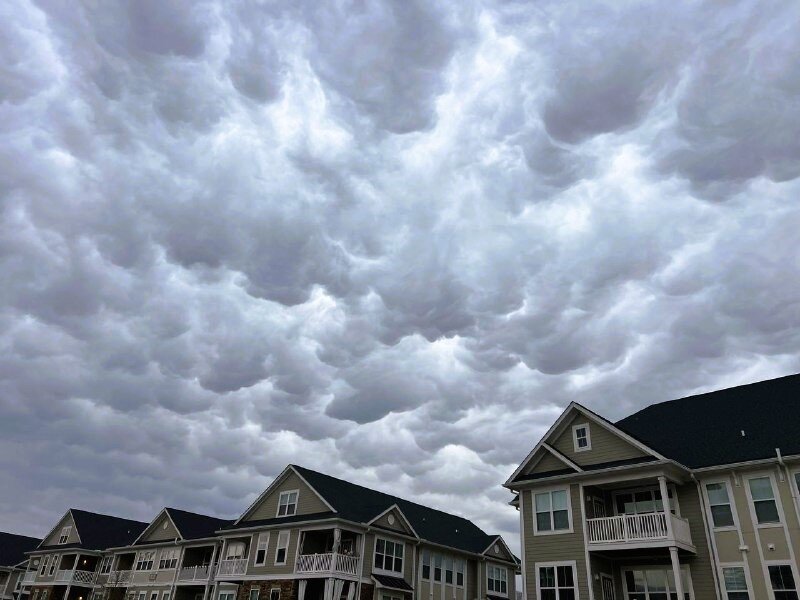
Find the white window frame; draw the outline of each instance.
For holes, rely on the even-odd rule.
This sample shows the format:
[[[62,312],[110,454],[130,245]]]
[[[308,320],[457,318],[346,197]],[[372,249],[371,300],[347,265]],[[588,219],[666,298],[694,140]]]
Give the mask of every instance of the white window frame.
[[[537,536],[551,535],[572,534],[574,529],[573,522],[571,490],[569,485],[563,486],[535,489],[531,490],[531,499],[533,526],[534,535]],[[551,522],[553,525],[552,492],[565,491],[567,498],[567,513],[569,526],[565,529],[539,530],[538,525],[536,503],[536,496],[539,494],[550,494],[550,508]]]
[[[273,593],[274,595],[277,591],[277,598],[274,600],[280,600],[281,594],[281,588],[279,587],[273,587],[271,588],[270,589],[269,596],[269,600],[273,600]]]
[[[236,600],[237,591],[229,589],[220,589],[217,595],[217,600]],[[230,594],[230,598],[226,597]]]
[[[725,563],[720,563],[718,569],[721,591],[724,599],[727,600],[727,595],[729,590],[727,590],[724,575],[724,569],[741,568],[744,573],[746,585],[746,590],[731,590],[729,591],[736,592],[746,591],[750,600],[755,600],[752,583],[748,566],[742,562],[731,563],[727,562]]]
[[[140,591],[138,594],[138,600],[147,600],[147,592],[145,591]]]
[[[486,563],[486,587],[487,593],[504,597],[508,597],[510,588],[508,568],[507,567],[490,563]],[[497,579],[490,576],[492,570],[496,570],[505,574],[505,579],[506,591],[505,593],[495,590],[490,590],[489,585],[489,580],[498,581],[503,581],[503,578]]]
[[[60,565],[61,555],[52,555],[52,559],[48,573],[48,576],[53,576],[57,570]]]
[[[161,600],[170,600],[170,595],[171,597],[170,591],[166,590],[164,590],[163,592],[162,590]]]
[[[573,425],[572,430],[573,448],[576,453],[588,451],[592,450],[591,436],[589,422]],[[580,447],[578,440],[578,430],[585,429],[586,435],[585,434],[587,445],[584,447]]]
[[[402,575],[406,565],[406,560],[405,543],[391,538],[380,536],[375,536],[373,552],[373,570],[380,573],[399,575]],[[389,555],[386,552],[386,542],[397,545],[402,546],[401,563],[401,571],[389,570],[385,568],[386,561],[385,557]],[[384,542],[384,551],[381,555],[384,556],[383,564],[384,568],[377,568],[376,565],[377,546],[380,539]],[[396,563],[396,556],[392,553],[392,564]],[[442,563],[442,581],[444,581],[444,569]]]
[[[657,491],[660,492],[660,486],[643,486],[639,487],[614,490],[612,494],[612,510],[613,516],[619,516],[623,514],[618,512],[617,507],[617,497],[624,494],[635,494],[638,492],[649,492],[653,493]],[[668,497],[667,502],[672,504],[669,509],[674,509],[674,516],[681,517],[680,505],[678,499],[677,488],[673,483],[667,483],[668,493]],[[629,514],[651,514],[649,513],[626,513]],[[664,500],[662,497],[662,507],[665,507]],[[665,510],[654,512],[667,512]],[[670,492],[673,495],[669,497]]]
[[[144,550],[137,553],[133,571],[144,572],[153,571],[156,564],[155,558],[156,554],[156,550]],[[149,568],[139,568],[139,563],[145,566],[149,565]]]
[[[160,551],[158,562],[158,570],[169,570],[177,568],[180,553],[178,548],[165,548]],[[166,567],[161,565],[166,561]],[[174,562],[174,566],[170,564]]]
[[[640,570],[644,571],[649,570],[660,570],[672,572],[672,566],[661,564],[652,564],[648,565],[644,565],[624,565],[620,567],[620,574],[622,582],[623,594],[623,598],[627,599],[631,593],[636,592],[629,592],[625,575],[626,571]],[[695,596],[693,588],[693,584],[690,565],[686,564],[681,564],[680,571],[686,575],[685,580],[686,585],[684,590],[684,594],[689,594],[690,600],[695,600]],[[649,598],[649,593],[646,593],[646,598]]]
[[[247,599],[250,600],[260,600],[260,587],[255,586],[251,586],[248,591]],[[253,597],[253,592],[256,592],[255,599]]]
[[[432,582],[437,583],[442,583],[444,578],[444,571],[443,567],[444,559],[443,555],[439,553],[432,553],[432,567],[431,578]],[[439,575],[437,580],[436,571],[437,567],[439,571]]]
[[[782,528],[786,522],[779,491],[773,472],[762,472],[760,473],[751,473],[744,479],[743,483],[748,501],[748,505],[750,512],[753,524],[756,529],[771,528]],[[767,478],[770,482],[773,498],[778,516],[778,522],[773,522],[759,523],[750,486],[750,480]]]
[[[259,533],[257,537],[256,549],[254,553],[254,566],[265,566],[267,562],[268,549],[269,547],[270,531]],[[263,550],[263,560],[259,561],[258,555],[261,550]]]
[[[296,516],[299,503],[299,489],[295,489],[293,490],[285,490],[280,492],[278,502],[276,517]],[[288,507],[292,505],[287,499],[285,505],[283,502],[284,498],[289,498],[291,494],[295,494],[294,509],[290,514],[288,511]],[[281,510],[284,506],[287,511],[281,514]]]
[[[113,555],[104,556],[101,562],[99,573],[102,574],[109,574],[112,569],[114,557]]]
[[[422,581],[431,581],[433,576],[432,554],[430,550],[424,548],[421,552],[421,563],[420,576]],[[428,570],[428,577],[425,576],[425,570],[426,566]]]
[[[152,591],[150,595],[150,600],[158,600],[159,595],[159,591]]]
[[[559,561],[537,562],[534,566],[534,571],[535,585],[537,594],[537,598],[541,598],[540,572],[539,572],[540,568],[555,568],[568,566],[572,568],[574,588],[574,594],[575,600],[579,600],[580,596],[577,563],[577,561]],[[559,600],[559,595],[557,590],[556,595],[556,600]]]
[[[47,574],[51,556],[49,555],[44,555],[41,560],[39,568],[39,576],[46,576]]]
[[[455,562],[453,557],[449,555],[444,557],[444,581],[445,585],[454,585],[455,581]],[[448,583],[448,572],[450,580]]]
[[[72,532],[72,525],[66,525],[61,529],[57,543],[57,545],[63,545],[67,543]]]
[[[794,578],[795,584],[795,590],[800,596],[800,577],[798,577],[798,571],[791,557],[783,560],[764,560],[764,573],[766,577],[765,584],[769,593],[771,598],[775,598],[769,575],[769,566],[787,566],[790,568]]]
[[[702,481],[702,491],[707,509],[707,514],[710,525],[714,531],[735,531],[739,530],[739,524],[737,510],[734,497],[728,479],[712,479]],[[733,525],[729,526],[715,526],[713,516],[711,509],[712,505],[708,492],[707,486],[715,484],[723,485],[728,497],[728,504],[732,513]]]
[[[466,574],[466,561],[462,558],[455,558],[455,586],[458,588],[462,588],[465,586]],[[459,583],[459,575],[461,578],[461,583]]]
[[[248,555],[248,547],[246,543],[240,540],[235,540],[230,542],[225,545],[225,560],[238,560],[247,559]],[[229,554],[232,547],[236,547],[241,543],[242,551],[242,556],[238,557],[233,557]]]
[[[274,565],[279,566],[286,565],[288,560],[288,554],[290,542],[290,530],[282,530],[278,532],[276,544],[275,558]],[[284,551],[284,560],[279,563],[279,553],[282,548]],[[285,536],[285,544],[283,547],[281,544],[281,538]]]

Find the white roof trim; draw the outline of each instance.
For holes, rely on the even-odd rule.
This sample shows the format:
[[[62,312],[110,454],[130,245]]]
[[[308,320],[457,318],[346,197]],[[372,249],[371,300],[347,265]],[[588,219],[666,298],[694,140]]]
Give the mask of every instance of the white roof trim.
[[[417,539],[421,539],[417,533],[399,506],[395,503],[369,521],[366,525],[372,525],[376,521],[393,510],[396,510],[402,519],[406,526],[413,534]]]
[[[572,468],[578,472],[582,472],[585,470],[582,468],[567,457],[556,449],[546,443],[542,443],[542,447],[548,451],[559,460],[571,468]]]
[[[43,546],[48,538],[55,532],[58,527],[63,521],[68,514],[72,522],[72,526],[78,537],[80,543],[82,544],[82,542],[78,528],[71,510],[73,509],[69,508],[61,517],[52,528],[42,539],[40,543],[36,548],[37,550]]]
[[[169,513],[167,507],[163,507],[142,532],[130,545],[131,547],[136,545],[154,526],[158,521],[162,514],[165,514],[180,537],[181,542],[185,539]],[[166,543],[172,540],[164,540]]]
[[[514,554],[510,549],[505,541],[501,535],[497,535],[482,553],[483,554],[490,557],[492,556],[488,551],[499,541],[505,549],[508,554],[512,559],[513,562],[518,563],[518,562]],[[505,559],[500,559],[505,561]]]
[[[240,516],[232,525],[237,525],[244,520],[259,503],[271,493],[274,489],[290,472],[295,474],[332,512],[337,512],[323,496],[312,486],[308,482],[292,465],[288,465],[284,469],[273,481]]]
[[[526,468],[531,460],[553,434],[560,429],[571,409],[575,409],[588,419],[621,438],[643,452],[664,460],[669,460],[659,453],[633,438],[618,428],[576,402],[572,401],[565,409],[559,417],[547,431],[541,439],[504,484],[507,487],[511,485],[519,474]]]

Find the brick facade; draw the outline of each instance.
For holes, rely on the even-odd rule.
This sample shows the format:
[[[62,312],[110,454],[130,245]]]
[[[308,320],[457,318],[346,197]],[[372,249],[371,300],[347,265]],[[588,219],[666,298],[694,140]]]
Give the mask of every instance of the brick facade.
[[[250,600],[250,590],[259,588],[259,600],[270,600],[270,591],[275,588],[280,588],[281,591],[280,600],[297,600],[297,588],[295,580],[277,579],[272,580],[263,580],[243,582],[239,587],[237,600]]]
[[[374,591],[375,587],[373,584],[363,584],[362,582],[361,589],[360,600],[373,600]]]

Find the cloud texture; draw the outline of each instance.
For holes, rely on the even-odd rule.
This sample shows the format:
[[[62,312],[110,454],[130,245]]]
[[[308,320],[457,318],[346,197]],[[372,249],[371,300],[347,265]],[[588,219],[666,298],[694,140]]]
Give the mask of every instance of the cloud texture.
[[[500,484],[571,399],[615,419],[647,403],[800,370],[800,7],[793,3],[439,2],[60,2],[11,0],[0,11],[0,459],[5,491],[0,497],[0,529],[42,535],[68,504],[148,520],[165,504],[226,516],[238,514],[287,462],[299,463],[442,507],[453,507],[516,544],[517,516]]]

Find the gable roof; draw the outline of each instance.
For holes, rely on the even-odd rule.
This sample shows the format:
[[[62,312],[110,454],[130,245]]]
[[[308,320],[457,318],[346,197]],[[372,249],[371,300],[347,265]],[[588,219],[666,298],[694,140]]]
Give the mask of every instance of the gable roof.
[[[232,520],[223,519],[173,508],[167,507],[163,510],[165,510],[180,533],[184,540],[201,539],[215,536],[215,532],[233,523]]]
[[[12,567],[21,563],[27,560],[26,553],[33,550],[40,544],[42,540],[37,538],[5,532],[0,532],[0,566],[5,567]]]
[[[696,395],[651,405],[617,422],[617,427],[663,454],[691,468],[698,468],[736,463],[776,457],[776,447],[786,456],[800,454],[800,373],[779,378]]]
[[[288,465],[293,469],[323,498],[334,511],[312,515],[297,515],[296,518],[304,519],[337,517],[366,525],[395,505],[400,510],[410,526],[420,538],[433,543],[458,549],[475,554],[480,554],[497,536],[488,535],[473,523],[467,519],[424,506],[410,501],[362,486],[296,465]],[[268,519],[270,524],[280,519]]]
[[[71,515],[81,541],[79,544],[40,546],[36,549],[47,549],[71,547],[79,547],[91,550],[104,550],[108,548],[125,546],[131,544],[149,524],[141,522],[109,515],[91,512],[73,508],[68,511]]]

